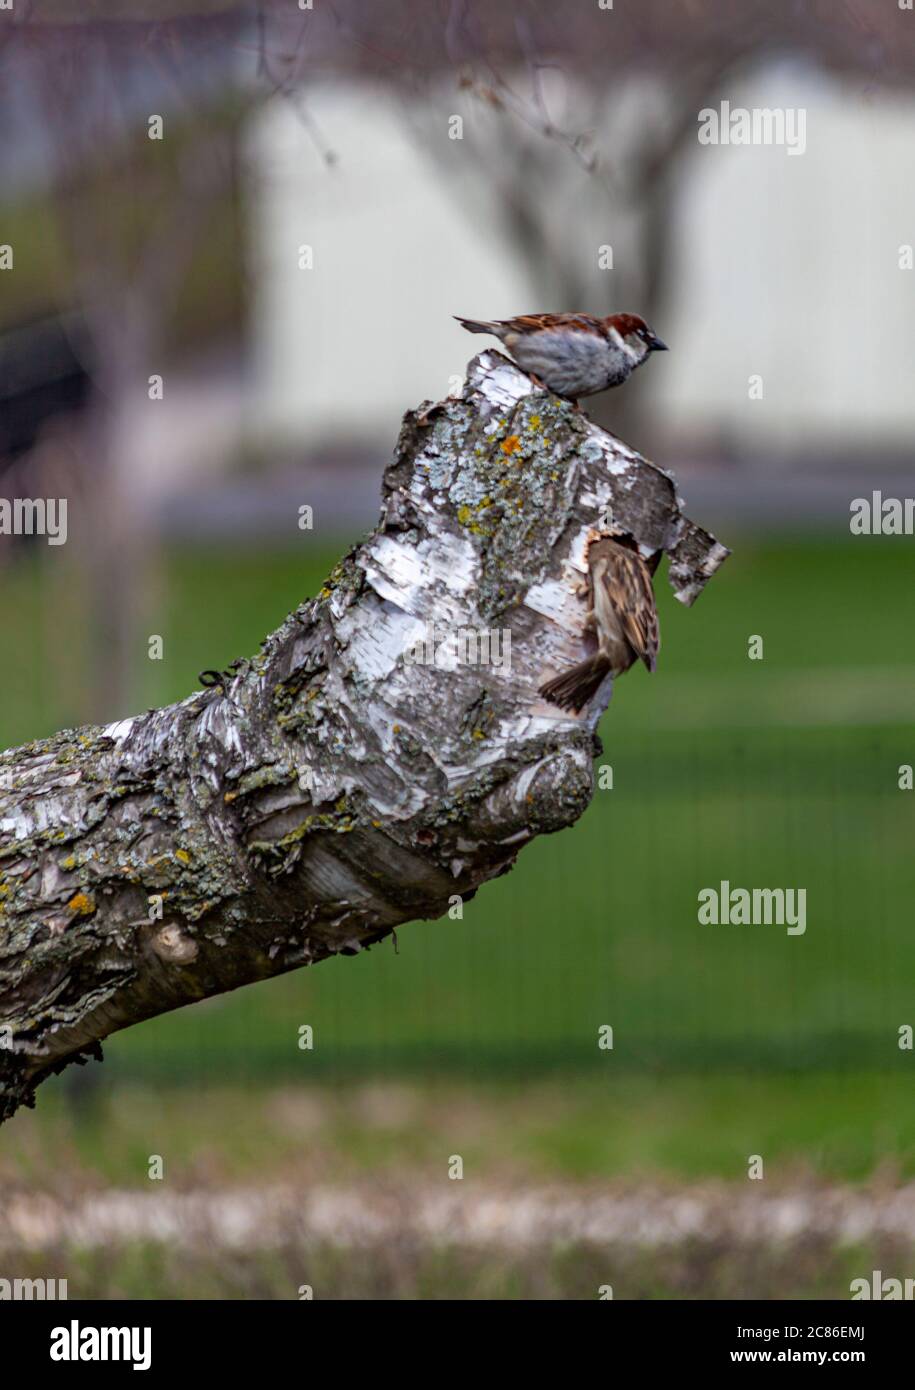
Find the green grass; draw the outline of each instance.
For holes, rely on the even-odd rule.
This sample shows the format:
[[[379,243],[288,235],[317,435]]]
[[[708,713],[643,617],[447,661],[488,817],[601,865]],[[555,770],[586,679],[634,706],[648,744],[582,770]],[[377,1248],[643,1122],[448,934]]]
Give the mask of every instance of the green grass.
[[[607,1053],[603,1070],[499,1081],[438,1076],[421,1080],[340,1080],[332,1087],[312,1080],[306,1067],[283,1087],[264,1077],[245,1085],[227,1074],[218,1085],[172,1086],[121,1084],[101,1067],[79,1075],[44,1087],[36,1111],[17,1115],[0,1139],[0,1183],[11,1190],[22,1182],[41,1190],[78,1192],[103,1186],[146,1189],[149,1154],[162,1154],[169,1189],[241,1187],[283,1182],[306,1188],[315,1182],[433,1184],[444,1180],[447,1155],[461,1153],[467,1177],[485,1187],[547,1183],[693,1183],[712,1178],[746,1188],[749,1155],[763,1156],[767,1190],[815,1182],[891,1182],[915,1177],[915,1113],[908,1076],[860,1070],[741,1075],[716,1071],[659,1075],[620,1073]]]

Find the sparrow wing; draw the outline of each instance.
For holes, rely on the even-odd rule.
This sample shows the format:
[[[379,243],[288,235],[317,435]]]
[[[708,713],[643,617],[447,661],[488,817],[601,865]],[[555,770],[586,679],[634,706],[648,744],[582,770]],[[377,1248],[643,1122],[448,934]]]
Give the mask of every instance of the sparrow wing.
[[[594,316],[584,313],[567,314],[545,313],[519,316],[508,320],[498,321],[499,327],[506,332],[522,334],[538,333],[545,330],[562,329],[597,333],[602,337],[606,336],[602,321]]]
[[[611,543],[613,551],[613,562],[605,567],[604,578],[612,604],[619,618],[623,634],[637,656],[651,672],[655,670],[659,646],[659,626],[650,572],[641,556],[625,547]]]

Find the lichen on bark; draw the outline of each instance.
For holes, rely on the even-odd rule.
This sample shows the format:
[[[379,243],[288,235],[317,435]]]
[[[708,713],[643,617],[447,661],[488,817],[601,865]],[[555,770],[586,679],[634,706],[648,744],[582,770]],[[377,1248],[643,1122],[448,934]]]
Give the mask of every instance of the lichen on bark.
[[[546,674],[585,653],[584,606],[575,591],[590,530],[609,513],[653,565],[666,551],[675,594],[690,604],[728,551],[683,516],[672,478],[534,383],[495,351],[474,359],[461,395],[407,414],[385,481],[378,528],[338,564],[317,598],[299,606],[254,656],[179,703],[101,728],[69,730],[0,755],[0,1120],[32,1100],[38,1083],[65,1065],[97,1053],[101,1038],[144,1018],[338,954],[365,950],[408,919],[436,917],[512,866],[521,847],[537,835],[571,826],[590,801],[597,707],[575,718],[542,701],[536,690]],[[500,664],[460,660],[450,637],[493,631],[511,635]],[[433,662],[411,661],[417,642],[445,638]]]

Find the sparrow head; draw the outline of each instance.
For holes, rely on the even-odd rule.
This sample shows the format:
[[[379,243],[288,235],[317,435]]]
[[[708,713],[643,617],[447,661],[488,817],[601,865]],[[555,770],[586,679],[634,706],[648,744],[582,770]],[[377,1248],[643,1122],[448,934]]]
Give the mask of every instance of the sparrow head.
[[[615,330],[637,362],[642,362],[652,351],[668,351],[667,344],[660,339],[640,316],[626,313],[619,313],[608,316],[604,321],[607,327]]]

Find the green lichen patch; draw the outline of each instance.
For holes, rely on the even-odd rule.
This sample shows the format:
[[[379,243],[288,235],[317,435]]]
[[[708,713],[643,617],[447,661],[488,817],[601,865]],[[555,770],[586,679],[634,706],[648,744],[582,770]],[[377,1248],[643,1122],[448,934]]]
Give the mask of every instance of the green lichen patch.
[[[234,790],[234,797],[243,797],[269,787],[287,785],[295,779],[296,774],[295,769],[285,764],[268,764],[243,774]]]
[[[458,525],[475,543],[482,556],[478,606],[482,617],[491,620],[518,604],[527,588],[543,576],[553,546],[565,527],[574,500],[577,457],[590,445],[588,427],[571,406],[546,392],[525,397],[506,415],[485,421],[471,402],[451,402],[435,424],[432,439],[426,443],[425,454],[429,462],[428,483],[447,497]]]
[[[249,843],[248,847],[251,854],[261,861],[269,875],[278,876],[290,873],[300,859],[304,841],[311,835],[319,832],[350,833],[358,822],[342,798],[345,809],[309,814],[295,827],[276,840],[256,840]]]

